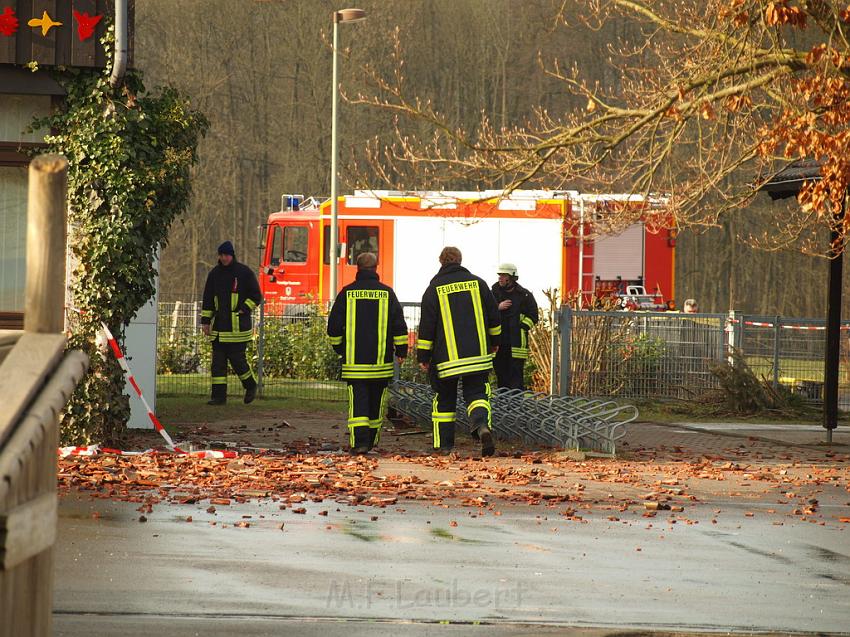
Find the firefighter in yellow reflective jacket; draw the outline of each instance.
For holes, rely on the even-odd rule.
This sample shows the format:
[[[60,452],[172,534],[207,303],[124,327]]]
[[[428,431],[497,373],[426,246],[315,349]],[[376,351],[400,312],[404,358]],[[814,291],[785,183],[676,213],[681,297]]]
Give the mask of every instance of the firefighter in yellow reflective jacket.
[[[235,260],[235,249],[230,241],[226,241],[218,247],[219,263],[210,271],[205,284],[201,317],[202,330],[212,341],[212,359],[211,368],[212,380],[211,399],[207,404],[218,405],[226,403],[228,361],[240,379],[245,390],[244,403],[251,403],[255,398],[257,386],[256,378],[246,359],[246,347],[252,336],[252,311],[263,301],[256,275],[249,267]]]
[[[333,347],[342,358],[342,378],[348,382],[349,401],[348,424],[352,454],[365,454],[378,443],[388,400],[388,384],[393,375],[393,353],[401,362],[408,354],[408,333],[401,306],[392,288],[380,282],[376,271],[377,259],[373,252],[360,253],[356,261],[358,269],[355,281],[342,289],[336,297],[329,316],[327,331]]]
[[[498,386],[502,388],[524,390],[524,364],[529,355],[528,342],[528,333],[539,320],[537,304],[532,293],[518,283],[517,267],[511,263],[504,263],[499,265],[497,272],[499,279],[491,289],[500,311],[502,330],[500,348],[495,358],[494,363]]]
[[[432,386],[436,392],[432,412],[434,448],[447,453],[454,446],[458,383],[460,379],[471,426],[471,434],[480,438],[482,455],[487,456],[494,454],[495,447],[492,433],[489,374],[493,367],[493,353],[498,350],[501,332],[501,322],[496,303],[486,282],[463,268],[461,251],[454,247],[445,247],[439,257],[441,268],[426,290],[422,300],[417,356],[420,365],[429,372]]]

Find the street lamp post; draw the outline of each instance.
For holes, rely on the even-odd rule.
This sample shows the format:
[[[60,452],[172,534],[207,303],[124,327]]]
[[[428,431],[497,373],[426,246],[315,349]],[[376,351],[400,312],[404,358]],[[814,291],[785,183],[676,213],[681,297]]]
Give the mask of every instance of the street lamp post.
[[[338,105],[339,93],[338,70],[338,24],[362,21],[366,16],[365,10],[354,8],[338,10],[333,13],[333,51],[332,80],[333,84],[331,148],[331,221],[329,253],[330,257],[329,298],[333,302],[338,291],[339,238],[338,229],[338,172],[337,168],[338,146]]]

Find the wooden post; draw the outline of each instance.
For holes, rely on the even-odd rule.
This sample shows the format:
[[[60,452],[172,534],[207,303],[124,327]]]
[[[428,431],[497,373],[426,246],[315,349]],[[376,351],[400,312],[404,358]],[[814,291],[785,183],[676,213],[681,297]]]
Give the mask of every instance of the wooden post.
[[[29,170],[27,244],[27,263],[24,326],[25,332],[60,333],[64,330],[66,223],[68,161],[62,155],[41,155],[32,160]]]

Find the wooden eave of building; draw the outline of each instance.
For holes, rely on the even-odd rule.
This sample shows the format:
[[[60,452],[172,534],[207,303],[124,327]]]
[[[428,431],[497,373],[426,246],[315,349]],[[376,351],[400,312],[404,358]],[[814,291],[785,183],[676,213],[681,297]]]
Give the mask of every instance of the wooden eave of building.
[[[25,142],[27,143],[7,142],[0,141],[0,166],[20,166],[28,164],[30,160],[30,156],[29,151],[47,148],[47,145],[43,143]]]
[[[23,330],[24,315],[20,312],[16,312],[0,311],[0,330]]]
[[[107,64],[106,52],[100,42],[114,18],[114,0],[45,0],[12,0],[0,4],[0,9],[8,4],[14,11],[19,23],[17,31],[11,36],[0,35],[0,65],[13,65],[24,66],[35,62],[38,66],[54,67],[59,66],[105,68]],[[78,36],[77,23],[72,11],[104,16],[95,27],[93,36],[81,41]],[[134,0],[128,0],[129,39],[128,46],[128,64],[132,67],[134,30]],[[38,27],[29,27],[29,19],[40,19],[45,10],[53,21],[62,25],[51,28],[44,36]]]

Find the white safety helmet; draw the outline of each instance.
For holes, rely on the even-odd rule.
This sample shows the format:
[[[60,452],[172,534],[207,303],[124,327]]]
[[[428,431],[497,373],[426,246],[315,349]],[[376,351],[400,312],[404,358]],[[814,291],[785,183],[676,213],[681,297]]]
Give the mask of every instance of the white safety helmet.
[[[518,277],[517,270],[516,266],[512,263],[503,263],[498,266],[497,274],[506,274],[516,278]]]

